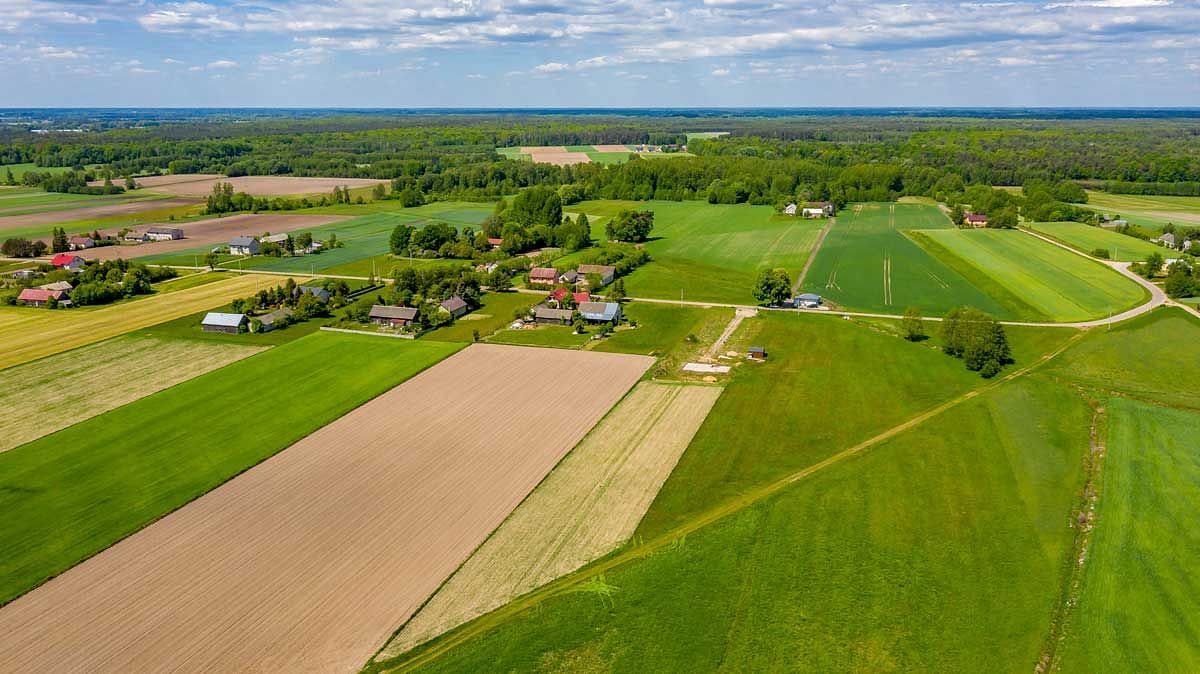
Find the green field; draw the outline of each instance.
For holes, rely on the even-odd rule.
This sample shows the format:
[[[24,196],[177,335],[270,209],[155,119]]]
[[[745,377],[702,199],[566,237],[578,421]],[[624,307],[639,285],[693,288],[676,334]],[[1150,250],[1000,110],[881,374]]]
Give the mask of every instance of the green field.
[[[592,219],[610,217],[623,209],[646,209],[655,212],[654,230],[645,246],[653,261],[635,271],[625,279],[629,296],[669,299],[691,300],[753,304],[752,288],[757,271],[762,268],[786,268],[794,278],[802,269],[823,223],[777,215],[771,207],[743,205],[712,205],[702,202],[669,202],[590,201],[570,206],[566,210],[572,213],[585,213]],[[603,226],[596,222],[592,236],[599,241],[604,240]]]
[[[1011,309],[1026,308],[1018,314],[1025,319],[1064,322],[1091,320],[1122,312],[1147,300],[1150,294],[1139,285],[1104,265],[1016,230],[969,230],[948,229],[923,231],[914,235],[944,261],[972,278],[981,277],[977,283],[992,292]]]
[[[1016,314],[982,290],[970,280],[921,248],[906,234],[916,229],[954,231],[951,221],[936,207],[920,204],[865,203],[851,205],[841,212],[816,257],[803,284],[803,291],[816,293],[842,308],[899,315],[908,307],[917,307],[927,315],[942,314],[957,306],[971,305],[999,317],[1013,318]]]
[[[1134,224],[1140,225],[1156,231],[1169,222],[1183,226],[1200,227],[1200,197],[1159,196],[1153,195],[1128,195],[1112,194],[1096,191],[1088,191],[1088,203],[1083,206],[1099,212],[1121,217]]]
[[[413,342],[327,333],[318,333],[248,358],[9,451],[0,455],[0,549],[0,605],[197,497],[457,350],[461,346],[429,341]]]
[[[480,308],[458,319],[450,325],[434,330],[422,338],[448,342],[472,342],[476,330],[483,339],[514,321],[514,312],[518,309],[527,309],[538,302],[539,298],[535,295],[512,292],[499,293],[491,292],[482,295]]]
[[[566,348],[580,348],[592,338],[591,334],[575,334],[571,326],[542,325],[532,329],[521,329],[517,330],[507,329],[501,330],[493,335],[488,341],[499,343],[528,346]]]
[[[71,169],[71,167],[40,167],[32,163],[25,163],[21,164],[16,164],[0,165],[0,180],[6,176],[8,171],[11,171],[15,179],[20,181],[24,174],[31,171],[42,173],[55,173],[53,174],[65,173]]]
[[[733,311],[727,308],[706,308],[638,302],[629,302],[623,305],[623,315],[638,326],[634,328],[618,330],[595,345],[594,350],[657,356],[660,362],[651,370],[657,377],[676,373],[676,369],[712,344],[733,316]]]
[[[737,495],[738,490],[807,465],[969,388],[973,384],[935,361],[946,356],[857,324],[814,317],[772,316],[751,337],[771,346],[769,362],[740,370],[715,407],[641,527],[634,543],[665,535],[673,542],[540,600],[532,609],[479,621],[487,629],[421,669],[431,671],[1029,671],[1037,660],[1057,599],[1073,532],[1065,524],[1081,483],[1090,409],[1070,388],[1030,378],[1002,385],[852,458],[805,477],[764,499],[737,503],[726,517],[676,538],[672,527]],[[441,653],[436,640],[413,654]]]
[[[93,201],[97,204],[106,202],[94,196],[53,192],[45,192],[38,189],[26,188],[0,189],[0,217],[60,208],[71,208],[80,207],[85,204],[78,203]]]
[[[1095,249],[1107,249],[1110,254],[1109,259],[1120,261],[1140,261],[1154,253],[1164,254],[1164,248],[1147,241],[1100,227],[1074,222],[1054,222],[1050,223],[1025,223],[1026,227],[1039,233],[1050,237],[1090,255]]]
[[[1097,525],[1083,578],[1078,607],[1069,626],[1061,655],[1062,672],[1200,671],[1200,584],[1194,573],[1200,563],[1200,520],[1195,516],[1200,504],[1200,417],[1197,413],[1115,398],[1108,401],[1107,447]]]

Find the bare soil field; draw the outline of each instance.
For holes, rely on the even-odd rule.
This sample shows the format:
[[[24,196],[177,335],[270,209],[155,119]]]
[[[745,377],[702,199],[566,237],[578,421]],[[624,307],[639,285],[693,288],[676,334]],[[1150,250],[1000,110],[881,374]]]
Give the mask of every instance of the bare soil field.
[[[330,193],[336,187],[363,188],[390,181],[379,179],[305,177],[283,176],[245,176],[230,178],[200,174],[180,174],[182,175],[153,177],[138,180],[145,190],[175,196],[204,197],[211,194],[213,185],[219,182],[232,184],[235,192],[243,192],[256,196],[280,196]]]
[[[222,486],[0,609],[0,671],[44,672],[215,671],[356,671],[592,427],[654,361],[647,357],[475,344],[366,404]],[[546,414],[553,409],[571,409],[571,414]]]
[[[144,231],[153,226],[177,227],[185,231],[185,239],[149,242],[139,244],[101,247],[78,251],[77,255],[86,259],[105,260],[120,258],[133,258],[188,250],[200,247],[228,243],[232,237],[240,235],[259,236],[266,232],[280,233],[315,227],[351,219],[351,216],[255,214],[240,215],[181,223],[164,223],[135,227],[136,231]]]
[[[561,166],[566,165],[585,163],[589,163],[591,160],[587,154],[582,152],[557,152],[538,151],[530,153],[532,161],[538,163],[547,163]]]
[[[550,153],[564,153],[568,152],[565,146],[523,146],[519,149],[521,154]]]
[[[128,337],[87,346],[30,363],[0,371],[0,408],[7,412],[0,417],[0,453],[7,450],[259,352],[265,347]]]
[[[143,212],[197,204],[199,200],[176,198],[174,199],[154,199],[138,201],[123,201],[101,206],[56,210],[44,212],[0,217],[0,232],[10,229],[38,225],[134,214]]]
[[[224,305],[233,299],[255,293],[259,287],[271,287],[284,282],[286,277],[248,274],[178,291],[146,297],[97,308],[82,308],[53,310],[21,307],[0,307],[0,343],[5,347],[0,352],[0,369],[97,342],[128,332]]]
[[[722,391],[720,387],[642,382],[584,439],[447,582],[381,653],[382,658],[394,657],[614,550],[629,538]]]
[[[593,147],[596,152],[630,152],[632,151],[628,145],[594,145]]]

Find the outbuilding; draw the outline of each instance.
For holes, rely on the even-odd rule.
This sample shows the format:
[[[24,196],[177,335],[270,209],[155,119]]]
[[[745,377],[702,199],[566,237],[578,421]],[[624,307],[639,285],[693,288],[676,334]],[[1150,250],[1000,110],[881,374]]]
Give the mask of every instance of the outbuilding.
[[[184,238],[184,232],[181,228],[159,227],[151,227],[146,231],[145,236],[146,240],[157,241],[178,240]]]
[[[543,324],[554,324],[563,325],[568,324],[572,321],[573,313],[571,310],[561,309],[555,309],[544,305],[540,305],[534,308],[534,318],[536,323]]]
[[[785,206],[783,211],[785,215],[794,216],[797,214],[797,204],[793,203],[790,203]]]
[[[57,281],[48,283],[37,286],[38,289],[45,290],[54,291],[69,292],[73,289],[73,285],[67,281]]]
[[[1177,240],[1175,234],[1167,232],[1153,240],[1158,242],[1169,248],[1175,248]]]
[[[620,304],[613,302],[583,302],[578,305],[578,309],[582,317],[587,321],[593,323],[616,323],[620,320],[621,314],[621,309]]]
[[[80,250],[93,248],[95,245],[95,240],[90,237],[84,236],[73,236],[68,240],[71,250]]]
[[[457,318],[468,313],[469,308],[465,300],[458,296],[454,296],[442,302],[439,306],[448,312],[452,318]]]
[[[615,266],[586,264],[578,266],[578,274],[584,277],[594,274],[600,277],[600,286],[606,286],[613,281],[615,277]]]
[[[261,332],[268,332],[276,328],[282,320],[292,316],[294,312],[291,308],[283,307],[258,318],[261,324]]]
[[[988,219],[986,215],[981,213],[969,212],[970,211],[964,213],[964,222],[968,225],[974,227],[986,227],[988,223]]]
[[[231,254],[236,255],[257,255],[260,251],[260,243],[258,239],[250,236],[238,236],[231,239],[229,245]]]
[[[41,307],[45,306],[52,300],[62,303],[66,297],[66,292],[59,290],[49,290],[37,288],[25,288],[19,293],[17,301],[26,306],[37,307]]]
[[[306,294],[312,295],[322,302],[328,302],[331,296],[328,290],[323,287],[317,286],[309,286],[304,285],[296,287],[296,295],[298,296]]]
[[[246,314],[235,313],[209,312],[202,321],[201,326],[203,331],[208,332],[215,332],[231,334],[237,334],[243,331],[248,322]]]
[[[811,293],[804,293],[794,298],[794,306],[798,308],[818,308],[822,303],[822,299],[819,295]]]
[[[555,284],[558,278],[558,273],[556,269],[551,267],[532,267],[529,272],[529,282],[532,284]]]
[[[380,305],[373,305],[369,313],[369,320],[376,325],[392,328],[403,327],[410,325],[414,322],[418,314],[417,308]]]
[[[763,360],[767,359],[767,353],[764,347],[758,346],[750,346],[747,350],[747,358],[754,360]]]

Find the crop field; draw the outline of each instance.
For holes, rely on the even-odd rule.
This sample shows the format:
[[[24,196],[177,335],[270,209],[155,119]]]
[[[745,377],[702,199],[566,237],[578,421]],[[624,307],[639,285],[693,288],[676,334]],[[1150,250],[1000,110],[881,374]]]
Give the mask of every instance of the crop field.
[[[13,188],[0,191],[0,216],[3,216],[63,208],[71,208],[78,207],[81,202],[89,204],[93,202],[100,204],[112,200],[88,195],[73,194],[54,192],[45,192],[39,189],[27,188]]]
[[[414,342],[320,332],[246,358],[0,454],[0,508],[7,514],[0,523],[0,544],[6,552],[0,560],[0,605],[9,601],[232,478],[457,350],[460,346],[431,342]],[[289,372],[304,373],[287,379],[287,385],[263,386],[265,382]],[[8,619],[0,609],[0,622]]]
[[[0,669],[53,672],[62,668],[140,670],[166,662],[197,671],[355,671],[523,499],[643,373],[651,359],[625,355],[554,352],[476,344],[304,438],[277,456],[1,609],[0,631],[16,645],[0,654]],[[384,346],[400,353],[445,354],[452,346],[417,343]],[[545,408],[569,405],[573,413],[547,420]],[[590,393],[584,401],[577,394],[583,385]],[[209,427],[204,436],[220,437]]]
[[[1110,194],[1098,191],[1088,191],[1088,203],[1081,206],[1126,219],[1131,223],[1141,225],[1157,231],[1168,222],[1184,226],[1200,226],[1200,197]]]
[[[62,310],[53,310],[17,307],[0,307],[0,343],[6,347],[0,354],[0,369],[96,342],[162,322],[221,306],[235,298],[248,296],[264,285],[273,286],[286,280],[280,276],[265,277],[248,274],[173,292],[157,294],[108,306]]]
[[[120,337],[0,371],[0,407],[8,412],[0,420],[0,453],[197,376],[224,366],[259,352],[262,347],[161,340],[131,337]]]
[[[519,309],[527,309],[538,302],[538,298],[532,295],[512,292],[501,293],[490,292],[482,295],[480,308],[458,319],[451,325],[439,328],[423,337],[431,340],[454,342],[468,342],[473,341],[474,332],[478,332],[481,338],[485,338],[498,330],[503,329],[514,320],[514,312]]]
[[[581,347],[591,339],[591,334],[575,334],[571,326],[541,325],[535,328],[517,329],[502,329],[487,340],[496,343],[526,346],[564,348],[573,349]]]
[[[970,305],[999,317],[1012,318],[1019,314],[995,299],[969,279],[923,249],[908,236],[914,230],[955,231],[950,220],[936,207],[920,204],[865,203],[851,205],[841,212],[819,251],[802,285],[802,290],[818,294],[842,308],[896,314],[902,313],[907,307],[916,307],[926,314],[942,314],[957,306]]]
[[[1039,319],[1063,322],[1090,320],[1118,313],[1148,299],[1148,293],[1142,287],[1102,264],[1015,230],[968,230],[948,229],[920,231],[920,240],[933,243],[929,247],[938,252],[943,260],[958,268],[968,266],[990,279],[1001,293],[1017,297]]]
[[[18,236],[37,238],[48,236],[50,227],[65,224],[72,232],[77,229],[90,231],[96,225],[110,219],[127,219],[151,218],[158,213],[186,207],[198,207],[194,200],[176,199],[147,199],[135,200],[115,198],[102,205],[98,205],[34,212],[21,215],[0,215],[0,233],[7,237]]]
[[[1194,574],[1200,548],[1200,531],[1195,514],[1200,505],[1200,460],[1196,441],[1200,436],[1200,414],[1115,397],[1106,402],[1109,418],[1103,482],[1092,549],[1084,569],[1080,598],[1061,654],[1063,672],[1103,671],[1144,672],[1155,671],[1197,671],[1200,667],[1197,637],[1200,632],[1200,596]]]
[[[669,299],[681,299],[703,301],[753,303],[752,289],[756,273],[763,268],[785,268],[795,278],[803,266],[824,223],[777,215],[771,207],[742,205],[712,205],[700,202],[668,202],[592,201],[573,205],[565,210],[574,213],[587,213],[590,219],[610,217],[623,209],[646,209],[655,212],[655,222],[650,241],[644,245],[654,261],[636,270],[625,279],[629,296]],[[603,228],[597,223],[592,234],[596,240],[604,240]]]
[[[382,652],[382,657],[394,657],[431,638],[495,608],[524,593],[572,571],[622,545],[633,533],[639,520],[721,392],[720,387],[642,382],[583,440],[446,583]]]
[[[413,651],[413,657],[429,656],[419,671],[759,671],[775,669],[821,671],[1028,671],[1037,661],[1059,593],[1061,577],[1073,534],[1066,524],[1080,484],[1090,410],[1079,396],[1053,383],[1023,380],[989,391],[873,448],[856,459],[831,466],[645,555],[585,578],[563,591],[543,597],[535,609],[481,621],[481,632],[445,651],[434,641]],[[719,419],[724,395],[707,418],[706,426]]]
[[[244,176],[232,178],[207,174],[178,174],[136,179],[144,191],[184,197],[206,197],[212,192],[213,186],[219,183],[231,184],[235,192],[242,192],[257,196],[275,196],[325,194],[331,193],[335,187],[363,188],[390,182],[386,180],[357,178],[335,178],[276,176]]]
[[[1054,222],[1052,223],[1026,223],[1025,226],[1043,235],[1048,236],[1090,255],[1095,249],[1104,249],[1109,251],[1110,255],[1109,259],[1120,261],[1140,261],[1154,253],[1165,253],[1164,248],[1144,240],[1103,228],[1075,222]]]

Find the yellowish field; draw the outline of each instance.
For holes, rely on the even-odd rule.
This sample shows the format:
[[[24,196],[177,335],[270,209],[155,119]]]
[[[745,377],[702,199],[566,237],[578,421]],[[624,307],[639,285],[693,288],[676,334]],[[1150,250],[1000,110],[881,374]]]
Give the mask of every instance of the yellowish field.
[[[0,417],[0,453],[261,351],[262,347],[188,341],[165,341],[156,339],[127,337],[92,345],[0,371],[0,408],[7,412]]]
[[[96,342],[131,331],[223,305],[236,298],[251,295],[261,287],[273,286],[287,281],[284,276],[245,275],[184,290],[156,295],[95,309],[50,310],[19,307],[0,307],[0,343],[4,347],[0,355],[0,369]]]
[[[643,381],[561,462],[561,463],[464,564],[382,652],[381,657],[393,657],[504,604],[514,598],[574,570],[622,545],[631,535],[723,389],[717,387]]]

